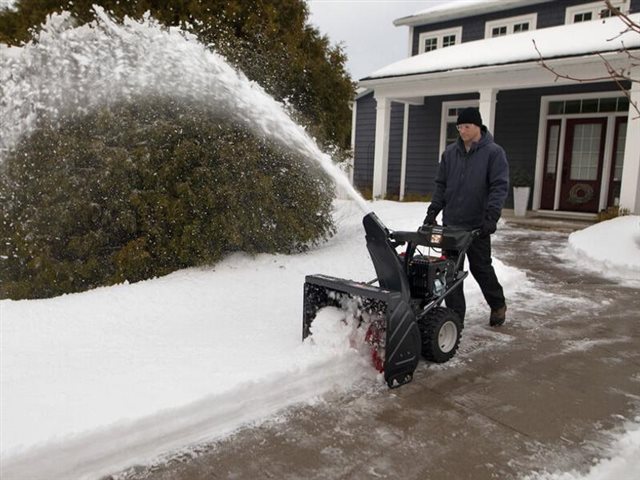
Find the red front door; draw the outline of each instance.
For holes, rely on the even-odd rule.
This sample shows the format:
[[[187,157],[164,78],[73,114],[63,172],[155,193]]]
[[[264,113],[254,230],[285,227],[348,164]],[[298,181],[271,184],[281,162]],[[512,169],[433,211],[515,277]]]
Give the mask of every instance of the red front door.
[[[560,210],[595,213],[598,211],[602,173],[606,127],[606,118],[592,118],[590,119],[573,119],[567,120],[566,138],[564,152],[561,189],[559,205]]]

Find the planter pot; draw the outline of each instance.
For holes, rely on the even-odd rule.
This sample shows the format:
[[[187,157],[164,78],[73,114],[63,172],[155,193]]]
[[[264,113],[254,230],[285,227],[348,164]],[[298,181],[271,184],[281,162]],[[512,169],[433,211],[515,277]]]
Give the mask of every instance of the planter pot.
[[[514,207],[514,215],[518,217],[522,217],[526,216],[526,212],[530,193],[530,187],[513,187]]]

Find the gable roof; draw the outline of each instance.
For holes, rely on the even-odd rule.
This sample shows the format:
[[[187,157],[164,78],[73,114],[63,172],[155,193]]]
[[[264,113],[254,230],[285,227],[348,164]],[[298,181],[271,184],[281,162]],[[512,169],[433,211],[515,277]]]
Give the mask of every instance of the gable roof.
[[[612,17],[607,19],[546,28],[504,36],[468,42],[406,58],[377,70],[360,81],[404,76],[518,63],[538,60],[539,56],[534,46],[534,41],[545,60],[557,58],[585,56],[599,53],[619,51],[624,47],[631,50],[640,49],[640,34],[632,31],[624,32],[626,27],[618,17]],[[628,16],[633,21],[640,24],[640,13]]]
[[[411,15],[396,19],[393,23],[396,26],[408,26],[425,25],[453,19],[459,19],[472,16],[500,11],[548,2],[554,0],[459,0],[448,2],[434,6]]]

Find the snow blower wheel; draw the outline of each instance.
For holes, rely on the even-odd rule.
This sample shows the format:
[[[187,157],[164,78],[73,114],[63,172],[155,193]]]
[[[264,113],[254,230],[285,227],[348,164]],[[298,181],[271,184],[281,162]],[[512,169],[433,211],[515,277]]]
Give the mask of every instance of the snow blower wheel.
[[[443,307],[438,307],[431,310],[429,314],[418,320],[418,326],[420,330],[422,339],[422,355],[426,360],[437,363],[444,363],[451,359],[455,354],[459,346],[463,326],[459,316],[453,310]]]

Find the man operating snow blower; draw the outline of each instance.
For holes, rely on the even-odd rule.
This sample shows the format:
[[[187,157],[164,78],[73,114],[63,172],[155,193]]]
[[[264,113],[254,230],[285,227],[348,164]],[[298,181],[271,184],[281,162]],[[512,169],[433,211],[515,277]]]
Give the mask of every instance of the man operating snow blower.
[[[495,143],[491,134],[483,124],[479,109],[469,107],[463,110],[457,118],[457,128],[460,137],[455,143],[448,145],[442,156],[435,182],[435,190],[423,224],[429,226],[436,225],[436,218],[439,212],[443,212],[442,225],[473,229],[480,228],[481,232],[473,241],[466,253],[468,258],[471,273],[478,283],[491,311],[489,320],[490,326],[499,326],[505,323],[507,309],[502,287],[498,280],[492,265],[491,242],[490,235],[495,232],[508,191],[509,183],[509,169],[505,151]],[[445,300],[446,305],[457,313],[464,321],[466,306],[462,283]]]

